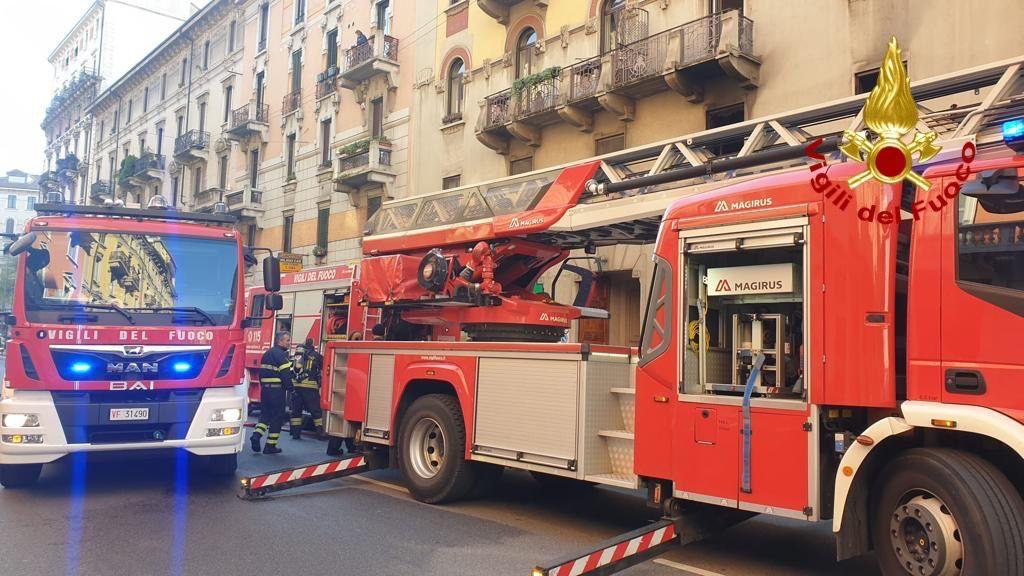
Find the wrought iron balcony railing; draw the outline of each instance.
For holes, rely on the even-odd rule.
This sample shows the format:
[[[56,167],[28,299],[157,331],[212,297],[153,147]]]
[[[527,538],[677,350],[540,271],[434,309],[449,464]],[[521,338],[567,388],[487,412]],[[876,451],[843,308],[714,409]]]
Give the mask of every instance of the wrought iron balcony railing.
[[[371,37],[364,43],[355,45],[345,51],[345,72],[351,70],[370,60],[375,56],[375,52],[374,48],[377,37]],[[380,57],[385,59],[395,61],[397,60],[399,39],[383,34],[384,44]]]
[[[486,97],[482,120],[481,128],[485,130],[495,128],[503,125],[510,121],[512,117],[512,93],[510,88],[490,96]]]
[[[269,106],[266,104],[258,105],[250,103],[233,111],[231,127],[233,129],[244,125],[249,122],[253,122],[265,124],[269,122]]]
[[[136,177],[144,175],[149,171],[163,171],[165,168],[165,157],[151,152],[145,152],[138,157],[135,161],[134,168],[134,174]]]
[[[602,56],[597,56],[574,64],[566,69],[562,73],[564,81],[568,83],[567,94],[567,102],[571,103],[593,97],[597,94],[602,67]]]
[[[175,139],[174,155],[180,155],[190,150],[202,150],[208,148],[210,141],[210,132],[193,129],[186,132]]]
[[[286,115],[296,111],[301,105],[301,90],[296,90],[285,95],[283,99],[282,108],[282,114]]]

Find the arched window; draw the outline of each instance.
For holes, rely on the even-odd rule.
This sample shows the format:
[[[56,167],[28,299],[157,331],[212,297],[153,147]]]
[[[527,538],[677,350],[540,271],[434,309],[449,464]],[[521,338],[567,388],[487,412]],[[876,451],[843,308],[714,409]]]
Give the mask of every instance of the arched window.
[[[537,41],[537,36],[534,28],[526,28],[520,35],[517,41],[516,58],[516,78],[522,78],[528,76],[533,73],[533,49]]]
[[[620,17],[626,5],[626,0],[605,0],[602,9],[602,31],[601,44],[602,53],[616,49],[618,46],[618,28]]]
[[[15,222],[14,222],[13,218],[9,218],[6,220],[5,227],[5,232],[8,234],[12,234],[14,231]]]
[[[455,58],[452,62],[448,70],[447,87],[447,115],[451,121],[456,121],[456,116],[461,117],[463,109],[464,93],[464,88],[463,83],[465,71],[465,62],[460,58]]]

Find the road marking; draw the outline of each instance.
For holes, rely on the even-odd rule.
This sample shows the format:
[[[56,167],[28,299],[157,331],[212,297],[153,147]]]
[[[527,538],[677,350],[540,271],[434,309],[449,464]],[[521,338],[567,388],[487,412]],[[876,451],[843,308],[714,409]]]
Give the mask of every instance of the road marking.
[[[360,475],[350,476],[353,479],[383,487],[389,489],[407,494],[410,492],[407,489],[401,486],[366,477]]]
[[[695,576],[726,576],[723,574],[707,570],[693,566],[659,558],[652,561],[654,563],[666,566],[688,573]]]

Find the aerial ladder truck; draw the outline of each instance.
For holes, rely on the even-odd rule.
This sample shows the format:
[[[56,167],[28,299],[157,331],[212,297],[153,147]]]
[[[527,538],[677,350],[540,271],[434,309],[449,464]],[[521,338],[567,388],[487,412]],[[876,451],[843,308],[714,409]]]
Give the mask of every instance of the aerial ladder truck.
[[[450,502],[479,492],[504,468],[527,470],[541,477],[641,490],[664,519],[586,551],[534,567],[534,575],[610,573],[757,513],[833,524],[839,560],[874,551],[884,575],[1024,574],[1024,393],[1024,358],[1014,335],[1024,330],[1024,136],[1021,58],[913,83],[911,144],[896,145],[890,136],[866,134],[863,95],[512,178],[385,204],[369,223],[347,310],[349,339],[328,340],[322,400],[330,436],[356,444],[357,452],[340,459],[243,479],[243,497],[261,497],[291,487],[389,466],[397,467],[413,498],[430,503]],[[573,320],[601,312],[557,301],[533,289],[541,277],[563,264],[571,253],[624,243],[650,246],[652,269],[639,349],[562,341]],[[742,149],[733,157],[711,159],[703,151],[716,144],[741,141]]]

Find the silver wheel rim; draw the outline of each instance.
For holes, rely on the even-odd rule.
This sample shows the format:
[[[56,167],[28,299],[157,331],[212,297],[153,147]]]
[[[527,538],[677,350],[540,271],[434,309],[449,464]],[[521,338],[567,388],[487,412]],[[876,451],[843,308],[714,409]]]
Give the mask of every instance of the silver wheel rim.
[[[411,432],[409,444],[407,448],[409,460],[415,473],[422,478],[432,478],[438,474],[443,466],[446,454],[446,440],[441,427],[437,421],[432,418],[424,418],[416,422]]]
[[[916,492],[905,495],[890,517],[890,543],[901,565],[907,573],[917,576],[956,576],[962,573],[964,551],[960,532],[955,519],[943,501],[931,493]]]

